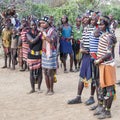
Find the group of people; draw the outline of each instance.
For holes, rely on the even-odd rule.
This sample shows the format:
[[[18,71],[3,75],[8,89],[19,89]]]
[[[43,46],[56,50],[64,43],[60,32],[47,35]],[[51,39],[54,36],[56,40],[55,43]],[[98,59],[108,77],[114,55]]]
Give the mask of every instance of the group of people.
[[[94,95],[96,90],[97,96],[98,104],[90,109],[95,111],[94,115],[98,115],[98,119],[111,118],[111,113],[110,111],[112,103],[116,93],[115,86],[116,74],[114,60],[115,55],[114,51],[115,45],[117,41],[115,35],[115,30],[117,26],[117,21],[115,21],[112,15],[108,16],[102,16],[99,12],[95,12],[91,10],[81,16],[76,18],[76,23],[73,27],[69,22],[67,15],[62,16],[61,21],[61,25],[56,27],[54,23],[55,22],[53,16],[45,16],[39,20],[34,20],[33,18],[29,19],[23,18],[18,26],[12,25],[11,21],[5,23],[5,27],[2,31],[2,43],[4,50],[4,59],[5,63],[3,68],[11,67],[11,60],[12,62],[12,69],[14,70],[18,62],[21,70],[19,71],[24,71],[29,68],[30,74],[30,78],[31,88],[30,94],[35,92],[35,84],[38,83],[38,92],[41,92],[42,75],[42,71],[44,71],[45,79],[47,88],[46,95],[54,95],[54,86],[56,71],[58,67],[58,57],[60,54],[60,60],[63,65],[64,69],[64,73],[80,71],[80,77],[78,85],[78,90],[76,98],[68,101],[68,104],[73,104],[82,103],[81,97],[82,93],[84,87],[87,87],[89,82],[91,82],[91,94],[89,99],[84,103],[89,106],[95,102]],[[70,67],[69,72],[66,64],[68,53],[70,57]],[[9,62],[7,66],[7,59],[9,59]],[[73,70],[73,62],[75,68]]]
[[[98,119],[102,119],[109,118],[111,117],[111,113],[110,111],[112,104],[113,100],[115,97],[116,92],[115,87],[116,76],[115,63],[114,59],[115,55],[114,51],[115,45],[117,41],[115,35],[115,30],[117,26],[117,22],[114,20],[112,15],[108,16],[100,16],[96,13],[94,11],[90,17],[90,13],[86,13],[84,16],[84,20],[83,18],[84,23],[82,35],[82,39],[80,43],[80,53],[82,53],[82,55],[80,67],[80,73],[79,75],[80,77],[78,85],[77,94],[76,98],[72,99],[68,101],[68,104],[75,104],[82,103],[81,97],[84,87],[88,87],[88,82],[91,81],[91,90],[90,97],[85,103],[86,105],[90,105],[94,103],[95,102],[94,97],[95,92],[96,90],[98,103],[97,105],[90,108],[90,110],[95,110],[94,115],[98,115]]]
[[[42,79],[42,69],[43,67],[46,81],[47,90],[48,89],[46,94],[52,95],[53,94],[54,94],[53,86],[54,80],[54,76],[56,71],[57,65],[57,42],[58,38],[57,36],[57,32],[54,26],[52,26],[52,20],[50,17],[46,16],[45,16],[36,23],[37,22],[32,19],[29,24],[27,20],[28,19],[23,18],[21,22],[21,26],[19,28],[19,32],[13,25],[11,28],[10,24],[6,23],[5,26],[5,27],[2,32],[2,43],[4,51],[4,59],[5,63],[3,67],[1,68],[4,68],[11,67],[11,63],[12,63],[12,70],[15,70],[15,66],[19,61],[20,71],[24,71],[27,69],[29,69],[30,73],[30,81],[32,90],[28,93],[34,93],[35,91],[35,84],[37,81],[38,85],[38,92],[41,92],[40,87],[41,87]],[[8,66],[7,63],[7,57],[9,59]],[[18,56],[18,61],[17,59]]]

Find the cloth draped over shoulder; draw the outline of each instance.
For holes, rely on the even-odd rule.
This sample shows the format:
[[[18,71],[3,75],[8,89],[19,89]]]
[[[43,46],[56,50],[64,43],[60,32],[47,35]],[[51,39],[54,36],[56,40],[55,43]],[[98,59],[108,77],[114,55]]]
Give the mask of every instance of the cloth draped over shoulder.
[[[22,30],[21,34],[22,48],[22,52],[23,56],[22,56],[24,61],[28,62],[27,61],[28,53],[29,48],[29,44],[27,43],[27,39],[26,35],[28,31],[26,30]]]
[[[46,33],[46,35],[50,40],[50,42],[48,42],[44,40],[44,46],[42,52],[42,68],[51,69],[56,69],[57,67],[57,49],[56,51],[57,47],[56,45],[57,41],[57,34],[54,28],[52,26],[51,29],[50,27]]]

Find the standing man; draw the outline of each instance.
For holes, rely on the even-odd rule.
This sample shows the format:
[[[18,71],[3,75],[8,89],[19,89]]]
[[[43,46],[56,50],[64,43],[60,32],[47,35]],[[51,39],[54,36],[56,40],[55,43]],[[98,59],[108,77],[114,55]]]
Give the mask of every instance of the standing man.
[[[42,41],[41,37],[42,35],[41,31],[39,34],[38,32],[36,24],[32,21],[31,22],[31,26],[30,30],[27,34],[27,38],[29,45],[28,59],[27,62],[29,66],[30,72],[30,81],[32,90],[29,92],[30,94],[35,92],[35,83],[37,80],[38,86],[38,92],[41,92],[40,89],[42,81],[42,70],[41,63],[42,47]]]
[[[80,69],[80,79],[78,85],[78,89],[76,98],[73,99],[68,101],[68,104],[75,104],[82,103],[81,97],[83,90],[86,85],[86,81],[87,83],[91,78],[92,76],[91,63],[90,49],[89,42],[89,36],[91,32],[89,29],[90,20],[89,15],[90,14],[85,14],[83,20],[84,27],[82,35],[82,40],[83,40],[80,47],[80,50],[83,55],[82,56],[81,64]]]
[[[98,48],[97,60],[95,60],[95,64],[98,65],[99,65],[100,77],[100,86],[102,90],[103,108],[104,109],[99,109],[99,111],[97,115],[99,115],[98,118],[98,119],[102,119],[109,118],[111,117],[111,113],[110,111],[114,97],[116,93],[115,88],[116,74],[115,65],[113,57],[113,51],[112,53],[113,45],[114,45],[116,40],[115,39],[114,35],[106,31],[108,27],[108,20],[107,22],[106,17],[104,17],[100,22],[99,28],[100,28],[102,32],[102,36],[101,34],[99,41]]]
[[[83,28],[81,23],[81,19],[82,18],[78,17],[76,19],[76,24],[73,28],[73,42],[72,40],[73,44],[72,45],[74,54],[74,58],[75,72],[79,71],[80,67],[80,65],[82,54],[80,52],[80,43],[82,38],[82,34]]]
[[[72,40],[71,35],[72,37],[72,28],[70,24],[68,22],[68,17],[64,15],[63,17],[62,15],[61,22],[62,24],[59,29],[61,33],[60,44],[60,52],[61,60],[63,64],[64,68],[64,73],[67,73],[68,72],[66,66],[66,64],[67,54],[71,55],[70,56],[70,72],[73,72],[73,67],[72,69],[73,65],[73,53],[71,41]]]
[[[53,29],[55,28],[51,26],[51,21],[49,16],[46,16],[42,18],[41,21],[41,26],[43,29],[43,35],[42,40],[43,38],[42,54],[42,67],[44,70],[45,78],[46,82],[47,90],[46,94],[51,95],[55,94],[54,93],[54,86],[53,88],[54,82],[54,77],[55,71],[57,67],[57,33],[55,29]]]
[[[95,101],[94,99],[95,89],[96,91],[99,85],[99,81],[98,83],[99,79],[99,72],[98,65],[97,67],[94,63],[94,59],[95,61],[97,57],[97,51],[98,47],[99,37],[95,36],[94,32],[97,30],[98,30],[98,26],[97,23],[98,19],[98,15],[94,12],[91,17],[90,28],[89,26],[89,31],[91,31],[91,34],[89,36],[90,53],[91,59],[91,63],[92,75],[91,90],[91,95],[89,99],[85,102],[86,105],[90,105],[94,103]]]

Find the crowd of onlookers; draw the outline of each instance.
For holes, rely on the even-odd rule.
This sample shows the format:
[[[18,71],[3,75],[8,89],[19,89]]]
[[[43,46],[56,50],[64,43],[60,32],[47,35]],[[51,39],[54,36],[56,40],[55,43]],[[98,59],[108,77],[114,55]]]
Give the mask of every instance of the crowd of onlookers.
[[[89,82],[91,81],[91,94],[89,99],[84,103],[89,106],[95,102],[94,97],[95,90],[97,93],[98,105],[91,108],[91,110],[97,109],[93,115],[98,115],[98,119],[102,119],[111,117],[110,109],[115,95],[116,95],[115,84],[116,77],[115,72],[114,58],[115,56],[114,49],[117,41],[115,35],[115,31],[117,27],[118,23],[112,15],[107,16],[103,16],[100,12],[96,12],[91,10],[86,12],[82,17],[78,16],[75,21],[73,26],[69,22],[69,16],[63,15],[61,18],[61,23],[59,26],[55,26],[54,16],[47,16],[47,15],[40,19],[37,19],[32,16],[26,17],[21,20],[18,19],[16,14],[14,10],[12,11],[8,11],[3,14],[3,19],[2,20],[3,26],[1,34],[2,41],[2,45],[4,50],[4,66],[1,68],[10,68],[15,71],[15,66],[19,64],[20,71],[25,71],[27,68],[30,72],[30,78],[31,88],[30,94],[35,92],[35,83],[38,82],[38,92],[41,92],[42,75],[42,71],[44,71],[45,78],[47,90],[46,95],[54,95],[54,82],[56,82],[56,71],[58,68],[58,60],[59,56],[64,69],[64,73],[75,72],[79,71],[80,81],[79,79],[77,97],[73,99],[68,101],[68,104],[82,103],[81,95],[84,87],[87,87]],[[66,64],[67,58],[69,54],[70,58],[70,65],[69,70]]]

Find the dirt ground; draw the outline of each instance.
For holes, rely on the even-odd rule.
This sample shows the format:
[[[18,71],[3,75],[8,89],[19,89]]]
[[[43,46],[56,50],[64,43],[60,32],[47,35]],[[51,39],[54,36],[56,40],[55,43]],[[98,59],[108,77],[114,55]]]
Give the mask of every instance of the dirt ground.
[[[83,103],[89,98],[90,94],[90,86],[88,89],[84,89],[82,97],[83,104],[71,105],[67,105],[67,101],[70,99],[75,97],[77,93],[77,86],[79,78],[79,72],[77,73],[70,73],[64,74],[63,72],[63,68],[58,69],[58,73],[57,77],[58,81],[55,85],[55,93],[53,96],[49,96],[45,95],[46,89],[44,77],[41,88],[43,92],[44,93],[38,94],[37,92],[33,94],[29,95],[26,93],[30,91],[29,72],[29,71],[24,72],[20,72],[17,67],[15,71],[13,71],[9,69],[1,69],[3,65],[3,59],[1,56],[0,60],[0,120],[97,120],[97,116],[93,116],[93,111],[89,111],[90,106],[87,106]],[[111,110],[112,114],[112,118],[108,119],[111,120],[119,120],[120,118],[120,86],[117,86],[117,98],[113,103],[112,109]],[[117,66],[120,65],[120,62],[118,54],[118,42],[116,46],[116,60]],[[117,81],[120,80],[120,68],[116,67],[117,71]],[[120,30],[117,30],[116,34],[119,42],[120,39]],[[68,63],[68,67],[69,69],[69,65]]]

